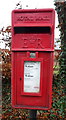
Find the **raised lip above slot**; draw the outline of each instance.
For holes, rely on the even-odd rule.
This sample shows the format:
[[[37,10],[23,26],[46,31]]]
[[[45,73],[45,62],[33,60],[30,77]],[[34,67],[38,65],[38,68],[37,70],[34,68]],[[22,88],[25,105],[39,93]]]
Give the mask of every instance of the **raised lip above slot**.
[[[53,24],[45,23],[17,23],[12,26],[17,27],[51,27],[52,29]]]

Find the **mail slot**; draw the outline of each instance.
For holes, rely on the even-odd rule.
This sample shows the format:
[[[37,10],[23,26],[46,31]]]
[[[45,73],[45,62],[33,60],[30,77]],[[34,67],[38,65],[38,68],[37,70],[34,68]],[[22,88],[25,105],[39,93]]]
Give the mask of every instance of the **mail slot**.
[[[13,10],[12,13],[12,83],[11,81],[12,90],[11,95],[12,93],[12,106],[15,108],[30,109],[47,110],[51,108],[52,98],[52,86],[53,68],[53,61],[54,43],[54,31],[55,15],[55,11],[52,9],[29,9],[23,10],[19,9],[21,10]]]

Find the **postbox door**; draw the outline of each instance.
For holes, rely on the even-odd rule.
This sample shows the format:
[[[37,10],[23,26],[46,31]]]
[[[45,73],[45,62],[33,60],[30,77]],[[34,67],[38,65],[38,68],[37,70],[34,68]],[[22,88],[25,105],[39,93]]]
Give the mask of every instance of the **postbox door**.
[[[35,107],[37,109],[38,106],[38,109],[42,109],[40,108],[41,106],[43,110],[44,109],[48,109],[50,107],[51,99],[51,92],[52,76],[52,56],[53,56],[51,52],[49,53],[43,52],[39,52],[37,56],[37,58],[33,58],[27,57],[27,52],[15,52],[13,55],[13,56],[15,60],[13,64],[14,64],[13,69],[14,69],[13,74],[14,83],[13,84],[13,89],[16,89],[14,90],[13,99],[15,99],[14,103],[16,107],[20,107],[19,106],[22,108],[29,108],[27,109]],[[33,69],[31,68],[29,67],[33,67]],[[36,70],[36,74],[35,72]]]

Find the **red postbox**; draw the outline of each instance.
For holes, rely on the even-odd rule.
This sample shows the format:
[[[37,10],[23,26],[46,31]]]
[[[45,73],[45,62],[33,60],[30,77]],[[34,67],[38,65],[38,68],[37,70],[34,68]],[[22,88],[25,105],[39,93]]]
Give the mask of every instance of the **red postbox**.
[[[54,43],[54,29],[55,15],[55,11],[52,9],[34,9],[30,10],[14,10],[12,13],[12,106],[16,108],[29,109],[47,110],[50,109],[51,105],[52,97],[52,85],[53,67],[53,61]]]

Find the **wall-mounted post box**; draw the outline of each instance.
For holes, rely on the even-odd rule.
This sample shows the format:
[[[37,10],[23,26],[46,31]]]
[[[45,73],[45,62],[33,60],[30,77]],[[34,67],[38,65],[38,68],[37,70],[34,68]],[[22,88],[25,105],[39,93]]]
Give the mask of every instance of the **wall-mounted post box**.
[[[50,109],[51,105],[52,97],[52,85],[53,67],[53,61],[54,43],[54,27],[55,17],[55,13],[53,9],[33,9],[31,10],[14,10],[12,13],[12,106],[16,108],[29,109],[37,109],[46,110]]]

